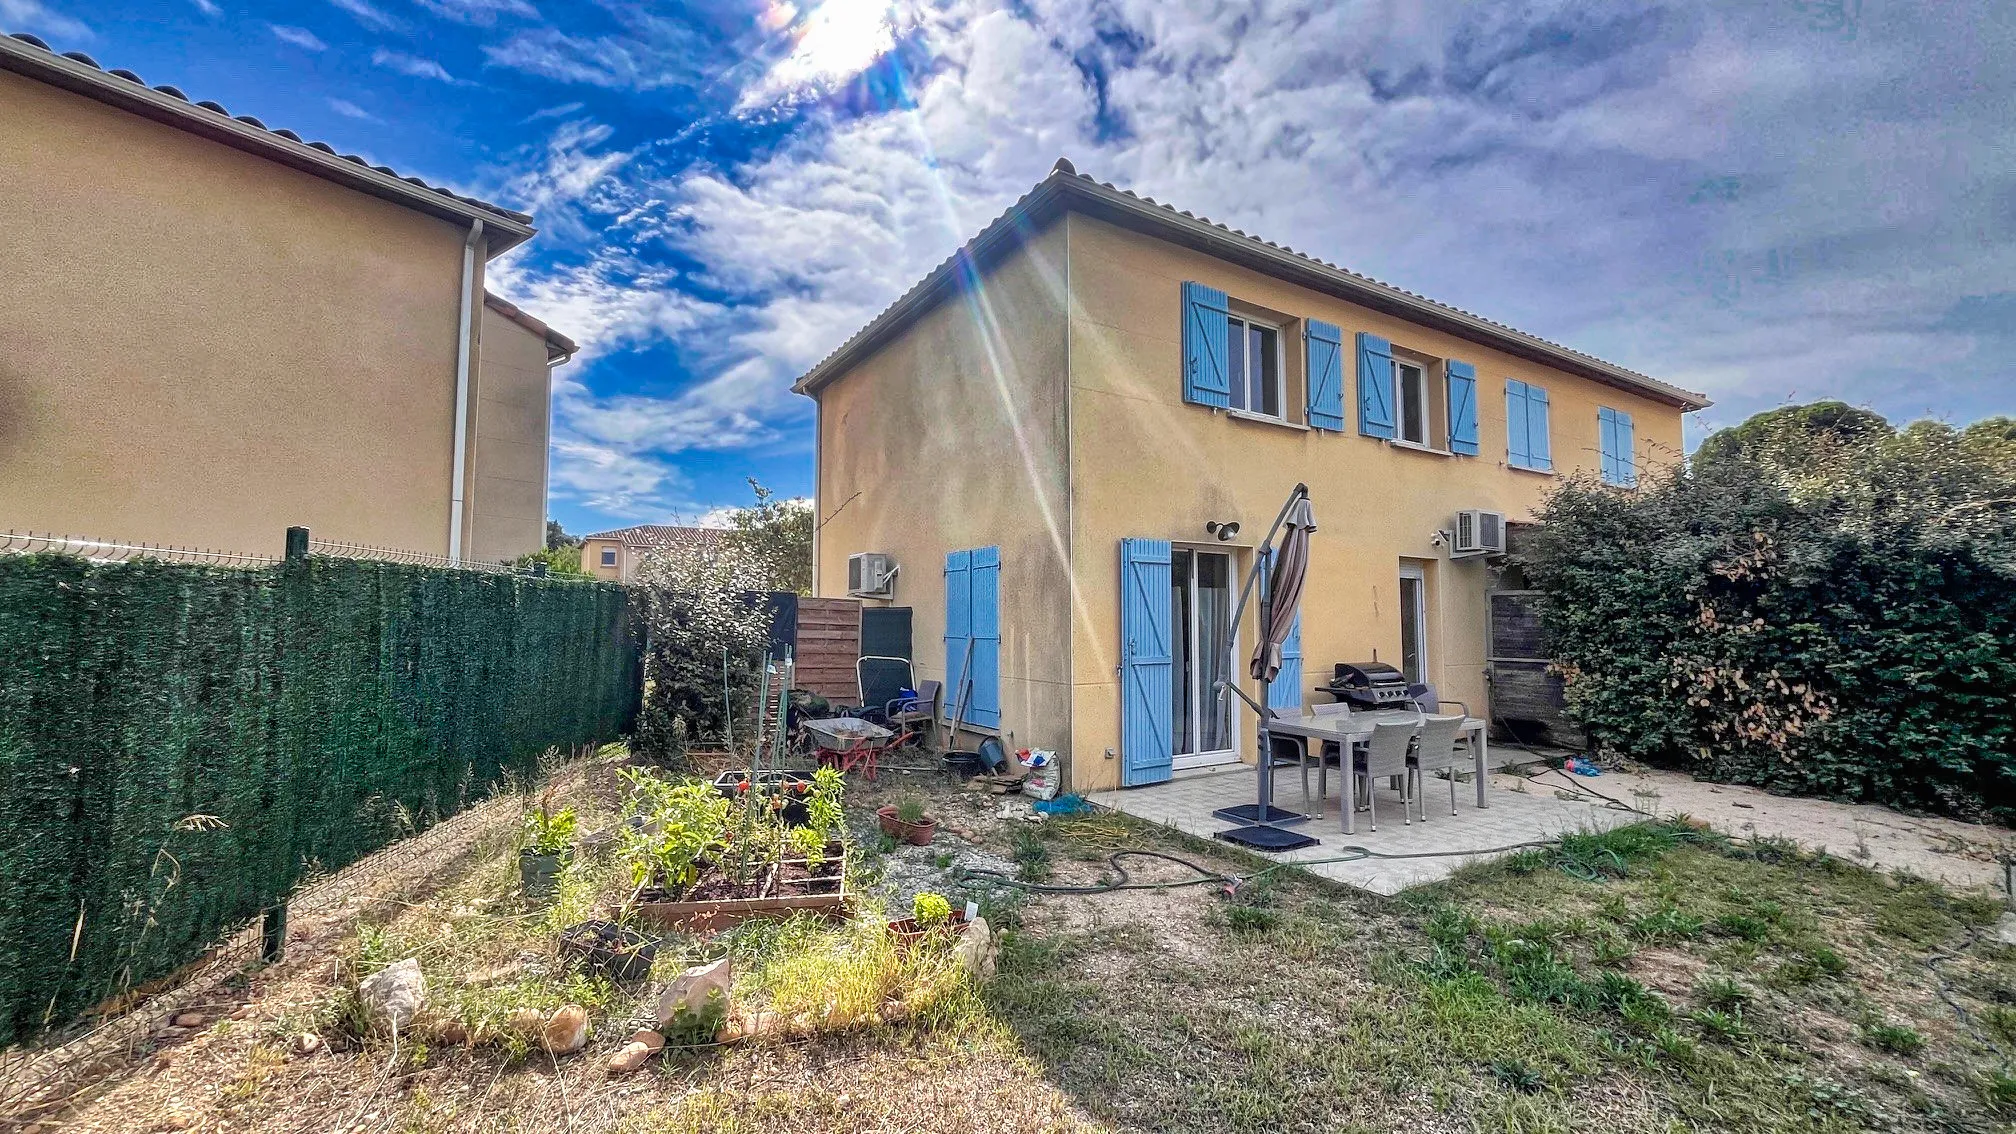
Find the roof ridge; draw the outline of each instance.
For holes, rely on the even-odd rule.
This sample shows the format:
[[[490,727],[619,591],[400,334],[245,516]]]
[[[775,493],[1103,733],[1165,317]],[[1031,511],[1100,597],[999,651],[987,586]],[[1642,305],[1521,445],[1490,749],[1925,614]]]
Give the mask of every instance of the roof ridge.
[[[415,185],[446,198],[490,212],[500,217],[522,224],[531,224],[532,216],[477,198],[463,195],[413,176],[401,174],[386,166],[371,164],[359,155],[339,152],[327,142],[309,141],[288,129],[268,127],[262,120],[250,115],[232,115],[228,109],[213,100],[193,100],[178,87],[170,84],[148,85],[137,73],[125,68],[106,69],[88,54],[80,51],[57,52],[49,43],[30,33],[16,32],[4,36],[58,58],[86,66],[108,77],[168,96],[225,119],[253,127],[273,137],[313,149],[356,165]]]
[[[1037,192],[1061,181],[1079,181],[1111,195],[1143,203],[1169,215],[1198,223],[1250,244],[1270,249],[1372,288],[1406,298],[1435,311],[1488,327],[1607,372],[1663,396],[1702,407],[1708,404],[1706,397],[1580,350],[1364,274],[1193,213],[1081,172],[1066,158],[1059,158],[1050,173],[881,311],[874,318],[808,370],[793,384],[800,392],[810,393],[806,383],[839,357],[851,351],[924,290],[941,283],[941,276],[963,257],[972,255],[977,244],[1000,232],[1013,230],[1009,222],[1023,212]]]

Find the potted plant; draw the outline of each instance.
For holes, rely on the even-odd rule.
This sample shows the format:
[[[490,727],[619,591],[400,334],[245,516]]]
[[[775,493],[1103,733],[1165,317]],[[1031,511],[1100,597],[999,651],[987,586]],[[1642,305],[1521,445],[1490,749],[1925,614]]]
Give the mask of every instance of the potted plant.
[[[963,911],[956,914],[949,900],[936,892],[924,891],[914,895],[911,917],[889,921],[889,931],[895,937],[900,948],[911,948],[935,935],[944,936],[964,922]]]
[[[935,833],[936,820],[926,813],[922,799],[914,795],[906,796],[893,806],[884,806],[877,811],[880,828],[886,835],[920,846],[930,844]]]
[[[525,816],[525,841],[519,856],[522,891],[526,897],[538,901],[550,901],[557,891],[558,879],[570,856],[571,843],[576,827],[575,812],[570,808],[552,811],[550,792],[541,798],[539,807]]]
[[[656,942],[616,922],[594,919],[566,928],[560,937],[561,954],[575,960],[589,973],[620,983],[635,982],[649,976],[656,954]]]

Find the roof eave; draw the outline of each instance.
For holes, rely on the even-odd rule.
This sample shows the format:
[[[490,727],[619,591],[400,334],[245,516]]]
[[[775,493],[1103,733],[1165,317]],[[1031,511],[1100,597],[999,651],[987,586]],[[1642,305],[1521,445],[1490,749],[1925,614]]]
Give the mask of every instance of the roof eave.
[[[802,376],[792,389],[810,397],[899,333],[910,320],[937,303],[956,283],[962,258],[981,267],[1066,208],[1171,241],[1405,320],[1687,410],[1700,410],[1712,404],[1706,397],[1338,268],[1096,182],[1083,175],[1057,171],[1044,180],[849,341]]]
[[[0,70],[12,71],[323,178],[464,227],[483,221],[487,255],[492,257],[530,239],[537,232],[529,223],[321,150],[110,73],[5,36],[0,36]]]

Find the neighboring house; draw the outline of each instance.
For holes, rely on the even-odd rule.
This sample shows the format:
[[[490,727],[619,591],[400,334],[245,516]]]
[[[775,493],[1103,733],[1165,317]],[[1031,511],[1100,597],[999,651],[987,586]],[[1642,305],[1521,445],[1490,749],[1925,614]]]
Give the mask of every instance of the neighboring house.
[[[0,289],[0,528],[277,553],[291,524],[320,537],[476,560],[508,559],[543,546],[550,370],[575,344],[484,291],[485,262],[534,235],[528,216],[431,186],[186,95],[19,34],[0,41],[0,220],[7,287]]]
[[[654,552],[676,547],[690,547],[704,553],[717,551],[726,532],[722,529],[667,525],[638,525],[583,536],[581,562],[584,570],[600,578],[625,582],[633,581],[642,559]]]
[[[1051,175],[795,385],[817,401],[815,594],[848,595],[854,554],[884,553],[893,559],[892,604],[913,608],[918,677],[943,679],[949,707],[971,674],[968,717],[1023,745],[1064,753],[1075,790],[1158,782],[1181,768],[1253,758],[1253,713],[1214,699],[1211,683],[1225,676],[1257,694],[1244,666],[1256,633],[1254,611],[1232,627],[1231,610],[1257,545],[1297,481],[1309,484],[1317,523],[1297,648],[1271,696],[1292,712],[1337,662],[1382,659],[1484,712],[1490,556],[1453,556],[1448,535],[1465,509],[1526,519],[1563,475],[1585,469],[1626,490],[1650,467],[1681,458],[1683,413],[1708,405],[1704,397],[1077,175],[1062,161]]]

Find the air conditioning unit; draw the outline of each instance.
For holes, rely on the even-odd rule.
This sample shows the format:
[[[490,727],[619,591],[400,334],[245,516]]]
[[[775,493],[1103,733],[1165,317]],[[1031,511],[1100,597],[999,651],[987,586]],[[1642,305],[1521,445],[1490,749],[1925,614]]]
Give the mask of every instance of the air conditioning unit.
[[[848,562],[848,595],[855,597],[887,599],[893,597],[893,583],[898,569],[892,557],[884,553],[864,552],[851,555]]]
[[[1452,553],[1456,556],[1502,554],[1505,550],[1505,519],[1503,513],[1483,510],[1464,510],[1457,513],[1453,541]]]

